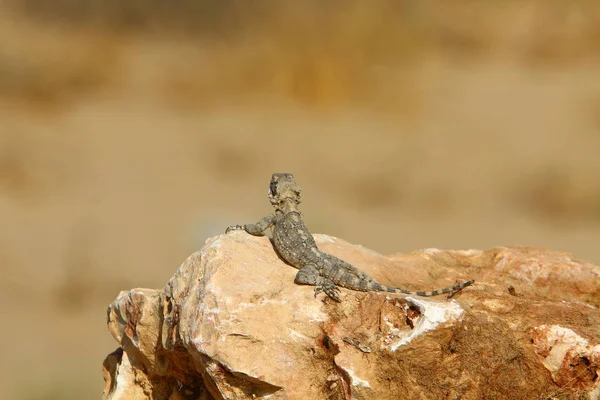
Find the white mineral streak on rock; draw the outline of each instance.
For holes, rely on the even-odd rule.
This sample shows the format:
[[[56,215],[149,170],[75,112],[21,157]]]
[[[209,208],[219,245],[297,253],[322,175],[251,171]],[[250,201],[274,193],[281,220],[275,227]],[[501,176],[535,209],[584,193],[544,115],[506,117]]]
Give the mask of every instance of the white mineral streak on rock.
[[[596,381],[587,383],[589,389],[587,393],[590,400],[596,400],[600,398],[600,379],[597,378],[600,373],[600,345],[590,345],[588,341],[571,329],[556,325],[540,325],[532,330],[533,344],[544,365],[551,373],[554,380],[558,383],[569,382],[573,380],[573,376],[588,376],[595,373]],[[580,360],[586,360],[582,365]]]
[[[290,337],[297,339],[306,340],[310,340],[307,336],[300,333],[292,329],[287,330],[289,331]]]
[[[407,297],[407,301],[415,305],[419,310],[421,314],[416,323],[413,329],[402,337],[395,343],[390,346],[390,351],[396,351],[399,347],[407,344],[415,338],[427,332],[437,328],[441,324],[449,322],[459,321],[463,313],[462,307],[455,300],[445,303],[441,303],[424,300],[419,300],[412,297]]]
[[[588,346],[588,341],[580,336],[571,329],[562,327],[558,325],[542,325],[533,329],[538,334],[540,339],[535,341],[536,348],[542,352],[549,352],[547,356],[543,359],[543,364],[551,373],[555,374],[561,367],[568,351],[576,351],[580,352]]]
[[[362,387],[369,388],[371,387],[368,381],[359,378],[353,370],[347,368],[343,368],[346,373],[350,376],[352,383],[351,381],[352,386]]]

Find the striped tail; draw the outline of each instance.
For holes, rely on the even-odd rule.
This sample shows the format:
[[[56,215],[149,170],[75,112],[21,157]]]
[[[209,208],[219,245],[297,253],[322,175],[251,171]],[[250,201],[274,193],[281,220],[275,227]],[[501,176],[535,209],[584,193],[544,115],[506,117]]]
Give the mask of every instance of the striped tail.
[[[475,280],[470,280],[463,283],[458,283],[450,287],[448,287],[431,291],[413,291],[381,285],[375,286],[374,289],[378,291],[384,291],[392,293],[399,293],[426,297],[435,296],[442,294],[449,293],[454,293],[459,291],[468,286],[472,286]]]

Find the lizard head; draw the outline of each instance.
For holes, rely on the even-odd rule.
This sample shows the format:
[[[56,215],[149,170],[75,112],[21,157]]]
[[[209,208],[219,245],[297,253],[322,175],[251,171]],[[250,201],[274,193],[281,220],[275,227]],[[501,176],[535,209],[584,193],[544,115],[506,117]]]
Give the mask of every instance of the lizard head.
[[[301,190],[294,177],[292,173],[274,173],[269,186],[269,190],[268,194],[271,204],[276,207],[283,205],[285,200],[290,200],[297,204],[301,203]]]

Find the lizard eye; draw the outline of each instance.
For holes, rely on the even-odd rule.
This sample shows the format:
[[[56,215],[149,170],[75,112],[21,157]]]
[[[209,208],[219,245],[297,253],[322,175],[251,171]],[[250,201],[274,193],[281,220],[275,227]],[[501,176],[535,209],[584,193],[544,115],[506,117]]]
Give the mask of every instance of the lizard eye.
[[[273,195],[275,195],[277,191],[277,186],[276,182],[272,181],[274,182],[271,182],[270,187],[270,193]]]

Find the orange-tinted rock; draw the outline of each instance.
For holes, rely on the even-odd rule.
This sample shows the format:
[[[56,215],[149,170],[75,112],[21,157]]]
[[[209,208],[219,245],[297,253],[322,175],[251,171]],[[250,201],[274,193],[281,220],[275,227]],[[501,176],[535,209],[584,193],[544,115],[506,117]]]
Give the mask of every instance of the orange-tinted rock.
[[[403,255],[385,256],[328,236],[314,235],[321,249],[353,263],[380,282],[409,289],[427,290],[452,285],[456,279],[476,279],[476,283],[453,298],[426,298],[342,290],[342,303],[336,303],[321,295],[315,300],[312,287],[294,285],[296,269],[279,260],[269,240],[237,232],[209,239],[203,249],[187,259],[162,291],[139,289],[121,293],[108,309],[109,330],[122,349],[107,357],[105,367],[106,399],[136,398],[269,399],[384,399],[417,398],[473,399],[490,398],[545,398],[560,394],[561,398],[597,398],[600,391],[599,367],[600,331],[599,266],[575,260],[568,254],[528,248],[499,248],[486,251],[445,251],[430,249]]]

